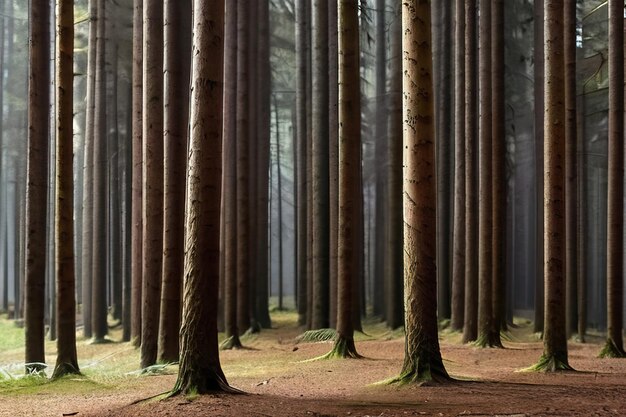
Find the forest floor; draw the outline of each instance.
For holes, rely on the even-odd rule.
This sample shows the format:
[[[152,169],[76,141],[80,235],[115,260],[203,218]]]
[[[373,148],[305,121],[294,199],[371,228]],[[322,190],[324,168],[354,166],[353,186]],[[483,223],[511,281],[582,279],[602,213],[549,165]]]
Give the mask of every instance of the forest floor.
[[[365,334],[357,334],[357,349],[366,359],[306,361],[330,351],[331,343],[296,343],[295,338],[302,332],[295,324],[295,314],[286,312],[273,313],[273,329],[242,338],[247,349],[222,352],[221,358],[224,371],[231,385],[244,391],[249,395],[216,395],[130,403],[168,391],[173,387],[176,377],[176,365],[165,366],[148,375],[140,375],[137,371],[140,353],[129,344],[115,342],[95,346],[79,339],[78,345],[79,363],[84,375],[51,382],[41,378],[16,378],[23,368],[23,331],[5,319],[0,319],[0,416],[184,416],[489,416],[574,416],[626,415],[626,359],[597,359],[603,338],[591,335],[586,344],[570,342],[570,363],[578,372],[550,374],[519,371],[535,363],[542,353],[542,345],[529,322],[520,320],[507,336],[504,349],[481,349],[460,343],[460,334],[446,331],[441,332],[442,355],[449,373],[461,381],[450,385],[430,387],[405,386],[401,387],[375,384],[400,373],[404,351],[402,333],[389,331],[380,323],[365,323]],[[48,364],[54,364],[55,344],[49,341],[46,347]],[[120,338],[119,328],[111,331],[112,341]]]

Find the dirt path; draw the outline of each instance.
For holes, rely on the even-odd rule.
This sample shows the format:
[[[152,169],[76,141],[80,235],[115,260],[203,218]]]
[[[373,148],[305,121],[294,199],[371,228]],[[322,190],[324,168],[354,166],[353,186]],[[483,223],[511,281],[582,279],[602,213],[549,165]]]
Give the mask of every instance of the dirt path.
[[[294,345],[293,338],[299,330],[285,325],[247,341],[248,349],[222,353],[224,370],[232,385],[249,394],[240,396],[201,396],[190,401],[184,398],[130,405],[133,401],[167,391],[175,382],[174,368],[169,375],[115,377],[63,382],[62,388],[49,383],[41,389],[7,392],[0,391],[0,416],[59,416],[72,413],[79,416],[147,416],[152,417],[185,415],[212,416],[401,416],[424,415],[436,416],[481,415],[532,416],[561,416],[626,415],[626,360],[596,359],[601,343],[570,343],[570,362],[579,372],[555,374],[537,374],[517,371],[534,363],[541,355],[541,343],[529,342],[533,337],[527,329],[516,330],[513,339],[526,342],[505,342],[507,349],[479,349],[458,344],[458,335],[443,335],[442,350],[447,369],[454,376],[465,381],[447,386],[431,387],[393,387],[373,384],[395,375],[402,367],[403,341],[400,337],[388,340],[378,327],[371,330],[377,337],[362,337],[356,346],[367,359],[302,362],[327,352],[331,346],[326,343]],[[112,366],[125,367],[137,359],[135,350],[112,357]],[[115,345],[118,351],[126,345]]]

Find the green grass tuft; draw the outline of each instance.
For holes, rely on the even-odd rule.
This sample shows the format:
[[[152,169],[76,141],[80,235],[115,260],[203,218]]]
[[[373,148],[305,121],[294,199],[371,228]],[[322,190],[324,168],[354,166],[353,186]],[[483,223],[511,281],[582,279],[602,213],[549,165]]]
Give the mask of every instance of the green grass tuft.
[[[329,341],[334,340],[337,334],[335,329],[326,328],[324,329],[312,330],[306,331],[301,335],[296,338],[296,343],[306,343],[325,342]]]

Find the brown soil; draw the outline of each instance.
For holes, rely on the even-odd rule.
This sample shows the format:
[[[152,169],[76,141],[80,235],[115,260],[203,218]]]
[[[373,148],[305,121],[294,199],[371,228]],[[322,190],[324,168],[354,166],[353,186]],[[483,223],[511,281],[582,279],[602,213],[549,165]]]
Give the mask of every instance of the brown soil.
[[[431,387],[371,385],[396,375],[401,368],[403,355],[403,339],[386,333],[374,325],[372,332],[376,337],[360,336],[356,347],[366,359],[304,361],[326,353],[331,347],[329,343],[295,344],[294,339],[299,330],[286,324],[247,340],[248,349],[223,352],[222,363],[230,384],[249,394],[245,395],[217,395],[131,403],[169,390],[175,382],[174,370],[168,375],[114,379],[105,388],[71,389],[58,392],[0,393],[0,416],[58,416],[74,414],[80,416],[257,416],[401,416],[424,415],[436,416],[487,415],[516,416],[572,416],[626,415],[626,359],[597,359],[602,338],[595,338],[591,343],[583,344],[572,342],[570,346],[570,363],[578,372],[551,374],[518,371],[537,361],[541,353],[541,342],[534,342],[528,326],[513,331],[514,341],[505,342],[506,349],[481,349],[459,344],[459,334],[443,333],[442,338],[442,351],[448,372],[462,381],[448,385]],[[129,346],[116,344],[117,351]],[[130,351],[135,361],[136,352]]]

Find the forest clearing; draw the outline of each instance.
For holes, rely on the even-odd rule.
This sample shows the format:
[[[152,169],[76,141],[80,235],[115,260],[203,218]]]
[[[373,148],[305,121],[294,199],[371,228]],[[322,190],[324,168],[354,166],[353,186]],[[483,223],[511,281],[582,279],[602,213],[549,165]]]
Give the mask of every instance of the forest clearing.
[[[570,362],[578,372],[554,373],[520,372],[536,360],[543,348],[529,321],[519,320],[519,327],[511,330],[504,342],[505,350],[487,350],[461,344],[461,334],[445,330],[441,332],[441,345],[444,362],[451,375],[461,381],[450,385],[418,387],[408,386],[400,388],[377,384],[395,375],[403,363],[403,333],[390,332],[383,323],[365,323],[365,334],[356,334],[356,343],[365,360],[309,360],[328,352],[329,343],[297,343],[296,338],[303,330],[296,325],[296,315],[291,312],[272,312],[273,328],[242,339],[248,348],[222,352],[222,364],[230,384],[248,394],[234,396],[214,395],[132,403],[170,390],[175,383],[176,365],[170,365],[149,375],[141,375],[135,370],[139,352],[129,344],[116,342],[93,346],[80,339],[77,343],[83,377],[69,376],[54,382],[1,381],[0,386],[0,416],[150,416],[154,417],[183,415],[214,416],[484,416],[496,415],[511,417],[534,416],[572,416],[621,415],[626,414],[626,362],[596,358],[603,339],[599,336],[589,336],[588,344],[575,343],[570,343]],[[22,332],[4,318],[0,323],[0,333],[12,332],[16,337],[0,344],[0,369],[24,369],[18,364],[23,356]],[[51,360],[54,355],[53,344],[48,342],[46,351]],[[116,341],[121,335],[120,329],[111,331],[111,339]]]

